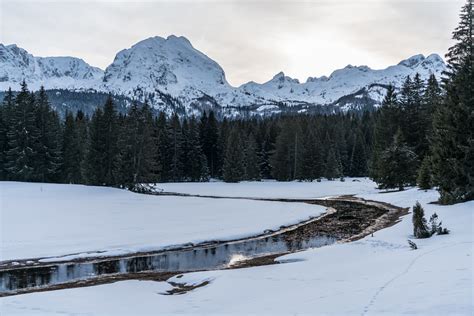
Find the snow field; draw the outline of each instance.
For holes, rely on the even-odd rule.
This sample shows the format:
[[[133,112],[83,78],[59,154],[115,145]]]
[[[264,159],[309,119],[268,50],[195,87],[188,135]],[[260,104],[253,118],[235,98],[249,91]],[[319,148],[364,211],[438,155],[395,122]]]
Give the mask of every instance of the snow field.
[[[210,279],[210,284],[182,295],[168,296],[160,295],[172,287],[166,282],[140,281],[127,281],[99,286],[13,296],[0,299],[0,308],[7,315],[53,315],[60,313],[67,315],[85,314],[90,315],[196,315],[398,315],[472,315],[474,310],[473,277],[474,201],[450,206],[441,206],[429,203],[437,199],[438,193],[432,190],[424,192],[414,188],[401,192],[380,194],[374,189],[375,185],[366,179],[359,182],[285,183],[243,183],[229,186],[217,183],[189,185],[178,184],[162,185],[165,189],[204,193],[225,194],[232,192],[239,195],[260,193],[271,197],[311,197],[341,194],[357,194],[361,197],[386,202],[409,208],[419,201],[425,209],[426,218],[436,211],[446,228],[451,229],[451,234],[414,241],[418,244],[419,250],[410,250],[406,239],[412,239],[411,214],[403,217],[401,222],[356,242],[329,246],[288,255],[277,259],[289,263],[234,270],[210,271],[187,274],[180,278],[174,277],[168,281],[190,284],[197,284]]]
[[[0,261],[76,254],[63,259],[91,255],[116,255],[140,251],[149,251],[186,243],[196,243],[215,239],[230,240],[260,234],[266,230],[297,223],[319,215],[325,211],[324,207],[300,203],[288,203],[224,199],[187,198],[180,197],[143,195],[113,188],[50,184],[0,182],[1,202],[1,228]]]

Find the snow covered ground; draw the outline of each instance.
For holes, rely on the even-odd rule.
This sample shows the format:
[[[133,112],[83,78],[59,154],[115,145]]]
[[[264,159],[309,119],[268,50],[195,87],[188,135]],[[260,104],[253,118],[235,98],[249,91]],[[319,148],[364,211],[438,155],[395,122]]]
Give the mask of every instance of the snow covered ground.
[[[406,240],[412,237],[411,214],[404,217],[401,222],[356,242],[334,245],[284,256],[278,259],[292,263],[233,270],[191,273],[169,281],[192,284],[197,284],[205,280],[212,281],[209,285],[194,290],[183,295],[167,296],[159,295],[172,287],[167,282],[139,281],[127,281],[99,286],[30,294],[0,298],[0,309],[3,315],[145,315],[190,314],[212,315],[317,315],[321,314],[340,315],[399,315],[404,314],[427,315],[472,315],[474,310],[473,277],[474,201],[452,206],[441,206],[428,203],[437,200],[437,192],[412,189],[402,192],[378,194],[373,188],[374,184],[366,180],[362,182],[282,183],[254,183],[232,185],[216,184],[200,184],[205,188],[198,192],[217,193],[233,192],[237,195],[258,193],[255,188],[259,187],[264,194],[285,197],[293,196],[308,197],[353,193],[365,198],[382,201],[408,207],[420,201],[428,218],[435,211],[452,234],[415,241],[420,249],[411,251]],[[199,185],[193,185],[193,192],[200,190]],[[174,188],[192,186],[175,184]]]
[[[262,233],[265,229],[277,229],[282,225],[294,224],[320,214],[325,211],[323,207],[301,203],[287,203],[239,200],[191,198],[143,195],[112,188],[48,184],[0,182],[1,206],[0,216],[1,224],[0,261],[6,260],[65,255],[79,253],[104,251],[101,255],[123,254],[128,252],[154,250],[169,246],[191,242],[195,243],[215,239],[225,240],[249,236]]]
[[[344,182],[337,180],[333,181],[323,180],[320,182],[281,182],[273,181],[251,182],[229,183],[216,182],[198,183],[161,183],[156,185],[156,188],[168,192],[202,195],[233,197],[270,198],[292,198],[296,199],[303,198],[317,198],[329,196],[353,194],[376,193],[376,184],[367,178],[346,178]]]

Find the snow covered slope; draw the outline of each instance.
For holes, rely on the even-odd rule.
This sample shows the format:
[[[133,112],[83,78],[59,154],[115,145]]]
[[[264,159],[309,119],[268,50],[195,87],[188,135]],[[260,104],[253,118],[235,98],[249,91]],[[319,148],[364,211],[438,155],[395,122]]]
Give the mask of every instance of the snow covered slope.
[[[224,70],[213,60],[193,47],[188,39],[172,35],[166,38],[158,37],[149,38],[119,52],[111,65],[106,68],[105,72],[90,66],[80,59],[65,57],[44,58],[34,57],[15,45],[4,46],[0,44],[0,90],[9,88],[18,89],[18,83],[25,78],[34,90],[42,84],[47,88],[87,89],[92,88],[100,91],[109,92],[143,100],[147,99],[155,108],[160,109],[170,105],[183,107],[187,114],[193,108],[202,108],[207,106],[230,107],[245,107],[261,113],[263,108],[268,112],[280,111],[281,104],[299,111],[301,106],[326,105],[335,105],[347,109],[356,108],[359,102],[349,101],[340,102],[341,98],[349,96],[363,100],[371,105],[379,104],[385,93],[385,86],[392,83],[399,88],[407,76],[413,76],[418,72],[424,80],[431,74],[440,77],[446,66],[441,57],[435,54],[429,56],[417,55],[402,61],[397,65],[380,70],[374,70],[366,66],[350,66],[334,71],[329,77],[309,78],[303,83],[280,72],[267,82],[262,84],[250,82],[238,87],[231,86],[226,80]]]
[[[23,49],[15,45],[4,45],[0,43],[0,90],[6,90],[10,87],[14,90],[19,90],[21,81],[25,80],[31,89],[36,90],[42,85],[49,89],[57,88],[68,89],[89,89],[97,87],[101,80],[104,72],[100,69],[89,65],[81,59],[70,57],[35,57]]]

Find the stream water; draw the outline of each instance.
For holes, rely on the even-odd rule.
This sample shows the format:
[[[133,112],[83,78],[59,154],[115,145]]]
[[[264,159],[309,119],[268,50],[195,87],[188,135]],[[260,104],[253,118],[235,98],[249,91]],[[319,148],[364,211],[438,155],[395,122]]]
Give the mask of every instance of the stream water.
[[[0,267],[0,296],[4,296],[51,289],[110,282],[123,278],[140,278],[150,273],[155,278],[178,273],[229,268],[234,264],[251,259],[284,254],[332,244],[340,240],[350,240],[355,237],[360,238],[369,233],[387,226],[397,221],[400,216],[405,214],[407,210],[371,201],[350,199],[328,199],[304,201],[329,207],[323,216],[258,236],[226,242],[218,241],[146,253],[137,253],[114,257],[91,257],[69,261],[47,262],[39,260],[28,260],[22,263],[4,262]]]
[[[167,272],[183,272],[220,269],[227,267],[237,260],[255,258],[269,255],[280,254],[311,248],[319,247],[334,243],[337,239],[327,236],[318,236],[307,238],[303,240],[289,240],[286,236],[286,231],[268,236],[257,237],[236,241],[218,243],[181,249],[158,252],[144,255],[129,256],[117,258],[107,258],[78,261],[12,268],[0,272],[0,295],[14,294],[17,290],[27,290],[77,282],[121,274],[128,274],[146,272],[162,273]]]

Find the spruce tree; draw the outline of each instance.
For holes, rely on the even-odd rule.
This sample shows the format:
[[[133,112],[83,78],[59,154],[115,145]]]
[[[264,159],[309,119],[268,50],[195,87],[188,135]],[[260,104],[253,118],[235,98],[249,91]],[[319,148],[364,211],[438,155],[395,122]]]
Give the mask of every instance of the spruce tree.
[[[239,182],[244,178],[245,172],[244,158],[242,142],[238,131],[234,128],[230,133],[227,143],[227,147],[225,153],[225,157],[223,169],[223,178],[225,182]]]
[[[84,165],[84,171],[87,184],[98,185],[103,184],[104,177],[104,168],[102,167],[103,161],[103,143],[102,139],[103,135],[101,135],[101,129],[103,114],[102,108],[97,108],[94,112],[91,119],[89,126],[88,133],[88,138],[89,140],[87,149],[87,153]]]
[[[103,183],[106,185],[117,185],[118,161],[119,157],[118,138],[119,130],[117,122],[118,122],[118,116],[111,96],[109,96],[104,106],[103,114],[100,127],[103,144],[103,160],[104,176]]]
[[[109,96],[103,108],[99,108],[95,111],[90,124],[90,139],[87,157],[87,176],[89,184],[112,186],[119,184],[120,177],[119,170],[119,155],[118,138],[119,134],[118,121],[118,116],[111,96]]]
[[[261,125],[263,130],[261,133],[264,134],[259,155],[261,175],[262,179],[268,179],[272,178],[272,171],[271,158],[275,151],[275,147],[276,133],[275,129],[274,124],[269,124],[266,126]]]
[[[359,129],[354,135],[353,147],[351,151],[350,163],[349,170],[349,175],[353,177],[361,177],[367,174],[367,161],[365,145],[364,139],[361,131]]]
[[[171,148],[172,144],[168,130],[168,125],[165,114],[161,112],[158,117],[155,121],[155,133],[154,138],[156,142],[156,147],[157,149],[155,159],[156,166],[155,167],[155,172],[160,182],[166,182],[170,180],[171,176],[170,169],[171,171]]]
[[[63,136],[62,151],[62,158],[61,175],[62,181],[66,183],[82,183],[83,179],[82,180],[81,165],[83,156],[81,155],[80,150],[80,140],[78,136],[78,133],[74,116],[69,112],[67,111],[65,119]]]
[[[155,181],[154,166],[155,148],[156,144],[153,138],[153,123],[151,110],[146,102],[140,109],[137,104],[132,104],[125,119],[124,133],[120,142],[121,154],[121,184],[130,189],[141,189],[137,186],[144,184],[150,183]]]
[[[450,48],[447,55],[448,69],[444,82],[445,98],[435,113],[433,125],[433,136],[431,150],[433,154],[433,168],[435,175],[435,181],[439,188],[441,203],[455,203],[474,199],[474,57],[473,30],[472,24],[473,18],[473,7],[472,0],[468,0],[461,13],[459,25],[453,33],[453,38],[456,42],[454,46]]]
[[[7,158],[7,153],[9,148],[8,143],[8,139],[7,135],[9,128],[10,116],[13,114],[14,100],[13,92],[10,88],[5,95],[2,105],[0,107],[0,180],[8,180],[8,173],[6,168]]]
[[[431,189],[432,187],[432,177],[431,164],[431,160],[430,156],[425,156],[421,165],[418,172],[417,183],[420,189],[425,190]]]
[[[77,160],[78,162],[79,174],[77,179],[78,183],[86,183],[85,172],[85,160],[89,143],[88,133],[89,121],[89,117],[85,115],[82,111],[78,110],[76,114],[75,119],[75,125],[77,141],[78,145]]]
[[[413,214],[412,218],[413,228],[413,235],[417,238],[429,238],[431,235],[429,231],[429,229],[427,225],[427,222],[424,216],[424,210],[419,202],[418,201],[414,207],[413,205]]]
[[[175,113],[172,117],[168,127],[169,137],[171,144],[171,150],[170,154],[171,158],[170,165],[170,180],[176,182],[181,181],[183,176],[182,171],[183,170],[182,159],[183,149],[182,151],[183,142],[183,138],[181,124],[178,115]]]
[[[404,141],[400,128],[394,138],[392,145],[386,150],[382,152],[380,159],[380,167],[379,174],[377,181],[380,189],[391,189],[398,188],[401,192],[406,185],[412,185],[416,184],[417,158],[416,154],[408,147]]]
[[[374,134],[374,145],[372,157],[370,174],[372,179],[376,182],[380,181],[382,171],[381,158],[382,154],[392,143],[394,136],[400,126],[401,114],[401,108],[393,86],[389,86],[387,89],[387,93],[378,112],[376,114],[376,120]]]
[[[245,174],[244,176],[245,180],[252,180],[257,181],[261,180],[260,168],[259,163],[259,158],[257,154],[257,146],[255,138],[252,132],[247,138],[244,148],[245,154],[244,158],[245,166]]]
[[[425,142],[426,141],[428,145],[432,139],[433,129],[433,117],[436,110],[442,102],[442,91],[437,80],[435,75],[431,74],[428,80],[426,88],[424,92],[422,106],[422,114],[423,122],[422,127],[426,136]]]
[[[181,163],[182,167],[182,171],[183,181],[190,181],[191,166],[191,156],[188,155],[191,149],[190,140],[191,135],[190,130],[188,119],[187,117],[184,117],[182,121],[181,127],[183,140],[182,145]],[[189,119],[191,120],[195,120],[194,116]]]
[[[427,141],[425,117],[423,111],[423,102],[424,84],[420,77],[421,76],[417,73],[414,78],[411,88],[411,97],[412,99],[410,104],[404,105],[404,113],[406,118],[403,122],[402,126],[405,139],[409,147],[411,147],[420,159],[422,160],[428,152],[429,144]]]
[[[200,135],[202,147],[203,151],[206,156],[211,177],[214,178],[218,176],[220,172],[221,165],[220,164],[221,159],[220,154],[219,141],[219,135],[218,124],[213,111],[210,111],[208,116],[205,111],[201,119],[200,130]]]
[[[35,153],[33,179],[37,181],[43,182],[58,181],[62,157],[61,150],[61,130],[59,118],[56,112],[52,110],[45,91],[43,87],[41,87],[36,99],[35,114],[36,127],[38,131],[38,138],[35,144]]]
[[[204,154],[200,143],[199,128],[194,118],[190,120],[189,127],[189,132],[187,136],[188,147],[187,158],[188,156],[187,162],[189,166],[188,173],[188,177],[190,181],[197,182],[204,181],[208,181],[210,176],[206,157]]]
[[[10,180],[29,181],[33,178],[34,172],[36,143],[38,140],[38,131],[35,120],[35,111],[34,96],[28,92],[27,84],[24,81],[21,85],[21,90],[15,98],[14,105],[8,119],[8,129],[7,134],[8,150],[6,153],[6,160],[5,164]]]
[[[304,133],[302,142],[304,150],[302,156],[302,180],[312,180],[321,178],[323,175],[324,163],[324,159],[318,134],[314,131],[309,130]]]
[[[332,180],[336,178],[338,178],[342,176],[342,165],[334,147],[331,147],[329,150],[328,155],[326,159],[325,170],[325,176],[328,180]]]

